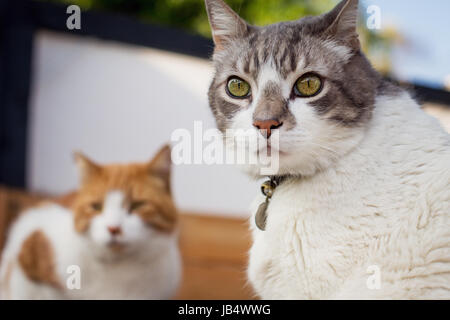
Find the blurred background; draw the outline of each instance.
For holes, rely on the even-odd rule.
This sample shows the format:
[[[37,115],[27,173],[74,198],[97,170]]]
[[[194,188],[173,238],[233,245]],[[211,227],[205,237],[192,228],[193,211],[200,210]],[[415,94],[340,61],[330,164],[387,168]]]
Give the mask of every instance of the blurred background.
[[[15,197],[23,199],[24,192],[45,197],[62,194],[77,188],[77,176],[72,157],[73,150],[80,150],[100,163],[148,160],[169,138],[175,129],[184,128],[193,133],[194,121],[202,121],[204,130],[216,127],[207,103],[207,92],[213,71],[209,60],[213,47],[203,0],[49,0],[45,1],[7,0],[0,3],[0,181],[5,203]],[[173,187],[175,200],[183,213],[182,246],[185,263],[185,282],[179,296],[183,298],[251,298],[252,294],[245,284],[246,253],[249,243],[246,223],[249,203],[259,191],[259,182],[250,180],[233,167],[222,165],[183,165],[174,168]],[[387,77],[399,81],[422,102],[425,110],[439,119],[446,129],[450,130],[450,44],[448,35],[450,4],[448,0],[416,1],[361,0],[360,5],[360,32],[363,49],[376,68]],[[227,0],[228,4],[250,23],[260,25],[324,13],[337,4],[336,0]],[[76,3],[81,9],[81,29],[68,30],[66,7]],[[379,28],[368,28],[367,22],[374,13],[379,14]]]

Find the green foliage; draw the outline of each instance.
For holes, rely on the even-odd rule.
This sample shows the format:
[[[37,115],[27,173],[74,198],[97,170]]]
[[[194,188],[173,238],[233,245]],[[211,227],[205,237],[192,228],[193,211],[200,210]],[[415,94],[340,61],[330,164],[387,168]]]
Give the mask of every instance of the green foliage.
[[[84,10],[95,10],[112,12],[134,17],[142,21],[182,29],[189,32],[207,37],[211,37],[210,29],[205,8],[204,0],[40,0],[50,2],[79,5]],[[256,25],[264,25],[281,21],[294,20],[309,15],[317,15],[331,10],[339,0],[225,0],[240,16],[250,23]],[[378,70],[384,73],[390,73],[390,54],[392,46],[396,41],[395,31],[383,32],[372,32],[365,27],[361,21],[359,32],[363,50]]]
[[[184,29],[192,33],[200,34],[204,36],[210,37],[210,31],[204,4],[204,0],[45,0],[52,2],[78,5],[85,10],[90,9],[120,13],[136,17],[141,21],[154,23]],[[297,19],[306,15],[313,15],[322,13],[332,8],[337,0],[226,0],[227,3],[247,21],[256,25],[263,25],[280,21]]]

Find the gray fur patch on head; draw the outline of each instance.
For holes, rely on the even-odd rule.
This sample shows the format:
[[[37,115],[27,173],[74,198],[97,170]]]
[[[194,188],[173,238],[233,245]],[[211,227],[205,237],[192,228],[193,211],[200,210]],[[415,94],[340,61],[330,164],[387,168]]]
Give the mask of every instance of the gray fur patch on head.
[[[327,79],[330,83],[328,92],[321,98],[311,103],[316,109],[319,114],[323,115],[327,118],[345,126],[357,126],[366,123],[370,118],[374,106],[377,89],[381,80],[380,76],[373,70],[368,62],[360,51],[350,58],[349,62],[343,66],[342,72],[336,73],[334,77]]]

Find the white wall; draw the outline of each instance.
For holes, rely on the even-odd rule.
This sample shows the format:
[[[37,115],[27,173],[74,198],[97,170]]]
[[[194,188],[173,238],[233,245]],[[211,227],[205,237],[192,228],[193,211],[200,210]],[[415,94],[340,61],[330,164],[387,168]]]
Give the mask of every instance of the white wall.
[[[201,120],[205,129],[214,127],[214,122],[207,103],[207,91],[212,75],[212,67],[208,61],[171,53],[83,37],[40,31],[35,41],[33,84],[30,106],[30,122],[27,171],[28,186],[31,190],[56,194],[64,193],[77,187],[76,169],[70,156],[74,150],[80,150],[99,162],[115,162],[144,161],[150,158],[159,147],[169,141],[172,131],[178,128],[193,130],[194,121]],[[179,207],[184,210],[214,214],[246,216],[250,201],[259,190],[259,184],[251,181],[232,166],[182,165],[174,167],[174,195]]]

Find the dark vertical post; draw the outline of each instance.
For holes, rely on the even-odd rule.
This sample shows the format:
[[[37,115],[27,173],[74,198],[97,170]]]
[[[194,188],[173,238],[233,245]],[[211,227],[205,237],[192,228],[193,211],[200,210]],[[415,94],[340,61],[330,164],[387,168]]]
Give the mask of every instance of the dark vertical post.
[[[27,138],[28,102],[30,89],[33,34],[34,28],[31,16],[30,5],[28,1],[7,0],[1,2],[0,7],[0,124],[0,183],[16,187],[25,187],[26,154]]]

